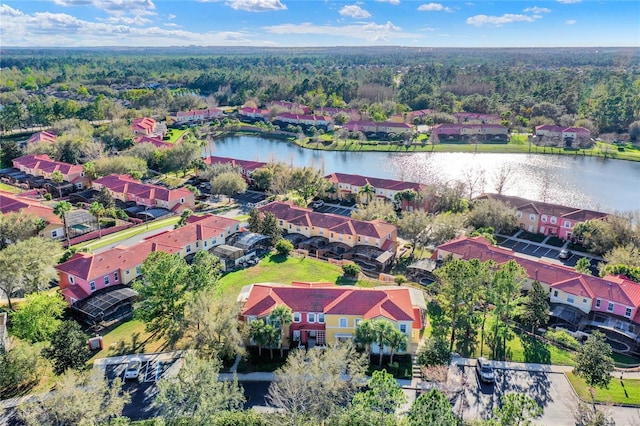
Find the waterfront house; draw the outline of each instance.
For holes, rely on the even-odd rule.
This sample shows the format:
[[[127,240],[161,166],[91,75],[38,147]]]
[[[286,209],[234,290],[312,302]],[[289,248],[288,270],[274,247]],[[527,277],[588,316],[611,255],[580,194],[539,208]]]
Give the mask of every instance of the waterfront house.
[[[294,282],[290,285],[271,283],[256,283],[243,288],[238,299],[243,305],[241,317],[247,324],[257,319],[268,321],[268,315],[277,306],[287,306],[293,311],[293,322],[285,326],[283,346],[288,348],[302,346],[309,348],[331,344],[336,345],[347,342],[353,342],[357,325],[360,321],[383,319],[391,322],[393,326],[408,336],[408,344],[406,350],[397,353],[411,353],[415,351],[425,326],[426,303],[422,292],[416,289],[405,287],[378,287],[370,289],[350,286],[336,286],[331,283],[306,283]],[[373,344],[373,353],[380,353],[379,345]],[[385,346],[382,353],[390,353],[389,348]]]
[[[224,113],[223,110],[216,108],[208,108],[206,109],[195,110],[185,111],[180,111],[176,113],[175,120],[178,123],[185,123],[198,122],[208,120],[214,120],[223,117]]]
[[[251,175],[254,171],[267,165],[267,163],[263,162],[247,160],[242,160],[231,158],[225,157],[209,156],[204,159],[205,164],[209,165],[220,164],[228,164],[240,171],[240,173],[247,183],[252,183]]]

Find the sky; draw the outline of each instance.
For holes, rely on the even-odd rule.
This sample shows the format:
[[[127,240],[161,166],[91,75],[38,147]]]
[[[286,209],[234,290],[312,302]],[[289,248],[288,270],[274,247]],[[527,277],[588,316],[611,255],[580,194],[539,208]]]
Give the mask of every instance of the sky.
[[[383,0],[349,1],[313,0],[1,0],[0,5],[0,47],[185,46],[381,46],[450,47],[545,47],[640,46],[640,0],[577,0],[461,1]]]

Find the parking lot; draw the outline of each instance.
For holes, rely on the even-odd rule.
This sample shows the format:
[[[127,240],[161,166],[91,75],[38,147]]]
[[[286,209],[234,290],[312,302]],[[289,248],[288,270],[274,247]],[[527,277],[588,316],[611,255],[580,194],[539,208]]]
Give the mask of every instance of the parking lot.
[[[142,361],[142,366],[137,382],[154,383],[166,376],[168,370],[176,364],[177,359],[169,361],[165,360],[160,361],[156,360],[150,360]],[[120,364],[111,364],[105,366],[105,376],[110,382],[120,377],[124,382],[124,374],[128,363],[122,363]],[[131,382],[136,382],[132,378]]]
[[[520,253],[539,258],[544,258],[548,261],[551,260],[555,263],[570,267],[574,267],[583,256],[577,254],[572,252],[567,259],[562,259],[558,258],[561,248],[550,248],[539,245],[538,243],[526,241],[519,241],[511,239],[508,239],[503,242],[498,244],[501,247],[512,249],[515,252]],[[597,266],[599,262],[596,260],[589,258],[592,272],[595,276],[598,273]]]
[[[249,205],[250,208],[252,204],[258,203],[266,199],[267,197],[266,193],[252,191],[248,191],[241,194],[237,194],[232,197],[237,203]]]
[[[349,208],[334,205],[324,204],[324,205],[318,208],[314,209],[314,211],[321,213],[329,213],[336,214],[344,216],[350,216],[351,214],[351,209]]]

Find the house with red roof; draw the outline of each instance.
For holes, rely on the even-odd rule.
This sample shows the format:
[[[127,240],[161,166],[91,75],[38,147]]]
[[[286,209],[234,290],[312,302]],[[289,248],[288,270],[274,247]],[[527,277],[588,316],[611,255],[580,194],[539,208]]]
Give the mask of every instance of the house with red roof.
[[[308,106],[298,103],[291,102],[285,101],[272,101],[267,105],[267,109],[272,109],[289,112],[297,114],[310,114],[311,110]]]
[[[308,348],[330,344],[336,345],[354,340],[356,327],[361,321],[382,319],[390,321],[398,330],[407,335],[409,343],[405,352],[411,353],[415,351],[425,326],[426,303],[422,292],[416,289],[405,287],[387,287],[365,288],[350,286],[336,286],[331,283],[310,283],[294,282],[290,285],[271,283],[256,283],[243,288],[238,299],[243,305],[241,316],[242,320],[249,323],[257,319],[266,319],[272,310],[279,305],[289,307],[293,313],[293,322],[285,327],[283,347],[293,348],[303,345]],[[380,349],[377,344],[373,348],[374,353],[379,353]],[[382,353],[390,353],[389,348],[385,346]]]
[[[157,123],[153,118],[147,117],[139,118],[133,120],[131,127],[132,131],[133,131],[135,136],[148,136],[152,135],[156,133],[156,129]]]
[[[277,218],[279,227],[294,241],[298,243],[298,247],[308,250],[310,254],[320,258],[347,259],[353,260],[363,268],[374,270],[383,270],[389,267],[395,257],[395,252],[397,244],[397,227],[381,220],[366,221],[356,220],[346,216],[316,212],[311,209],[300,207],[288,202],[272,202],[258,208],[261,213],[271,212]]]
[[[223,110],[216,108],[210,108],[206,109],[185,111],[181,111],[177,112],[175,117],[175,121],[179,123],[183,123],[196,122],[208,120],[214,120],[218,118],[221,118],[224,114]]]
[[[220,164],[228,164],[235,168],[238,168],[242,176],[248,184],[252,182],[251,175],[254,171],[267,165],[267,163],[263,162],[247,160],[242,160],[231,158],[225,157],[209,156],[204,159],[205,164],[209,165]]]
[[[44,238],[49,238],[58,240],[64,238],[65,234],[63,223],[59,216],[54,213],[53,208],[45,205],[34,199],[18,195],[8,192],[0,190],[0,213],[5,214],[13,213],[26,214],[32,214],[42,219],[46,225],[37,235]]]
[[[466,112],[459,112],[453,114],[456,118],[458,124],[499,124],[502,122],[502,118],[498,115],[494,114],[489,114]]]
[[[441,123],[433,127],[433,132],[437,135],[440,140],[452,139],[453,140],[469,140],[473,137],[477,137],[480,141],[495,140],[508,140],[509,130],[508,128],[499,124],[470,124],[448,123]]]
[[[374,188],[374,194],[371,196],[392,202],[396,202],[395,198],[396,194],[402,191],[412,190],[417,194],[424,192],[426,185],[410,182],[368,177],[354,174],[333,173],[324,177],[330,181],[335,189],[334,197],[341,200],[354,197],[358,202],[367,202],[367,195],[361,192],[362,187],[368,184]],[[424,211],[428,210],[433,199],[429,198],[420,199],[416,198],[415,200],[409,200],[403,199],[399,205],[404,210],[411,211],[415,210]]]
[[[362,132],[366,134],[378,133],[391,134],[403,134],[412,132],[415,127],[411,124],[403,122],[384,121],[386,122],[363,121],[351,121],[342,126],[350,132]]]
[[[137,144],[149,143],[159,149],[169,149],[174,147],[174,144],[163,140],[162,138],[151,136],[142,135],[135,138],[134,141]],[[174,143],[177,144],[182,142],[182,136]]]
[[[529,232],[556,236],[561,239],[568,240],[573,237],[572,231],[575,225],[591,220],[602,220],[607,218],[609,214],[602,212],[586,209],[581,209],[550,203],[535,201],[514,196],[510,196],[498,194],[483,194],[476,199],[495,199],[503,202],[516,210],[517,226]]]
[[[266,109],[255,108],[251,107],[243,107],[238,110],[238,114],[242,119],[252,121],[265,121],[269,119],[270,111]]]
[[[80,252],[75,254],[65,262],[56,266],[61,292],[67,302],[72,306],[89,298],[95,293],[102,295],[111,288],[119,289],[128,285],[141,274],[141,265],[151,252],[160,251],[185,257],[224,244],[228,237],[239,231],[239,221],[219,216],[211,215],[198,216],[194,214],[188,218],[185,226],[148,237],[139,243],[129,247],[119,246],[100,253],[88,253]]]
[[[34,134],[28,139],[27,139],[25,143],[27,146],[39,143],[46,143],[51,144],[55,143],[57,135],[48,131],[43,131]]]
[[[77,189],[82,189],[88,184],[89,180],[84,176],[83,165],[75,165],[63,162],[53,160],[45,153],[40,155],[28,155],[14,159],[12,162],[14,167],[27,174],[46,178],[50,179],[54,172],[59,171],[62,175],[65,182],[72,184]]]
[[[285,112],[276,115],[273,120],[274,124],[295,125],[299,125],[307,127],[313,126],[317,128],[322,128],[329,131],[333,129],[333,121],[330,116],[307,114],[298,114],[289,112]]]
[[[162,186],[144,183],[127,175],[112,174],[92,181],[92,189],[99,191],[103,188],[107,188],[113,197],[124,202],[133,201],[137,204],[152,208],[156,207],[166,209],[177,212],[187,209],[193,209],[195,206],[195,197],[194,193],[185,188],[170,189]]]
[[[493,260],[499,265],[514,260],[526,270],[528,281],[523,290],[528,290],[532,281],[537,280],[548,290],[552,310],[551,314],[553,323],[575,330],[587,332],[596,329],[605,333],[610,339],[628,347],[631,351],[640,351],[640,285],[622,276],[611,276],[599,277],[578,273],[575,269],[527,257],[520,256],[510,250],[493,246],[484,237],[460,237],[438,247],[433,255],[434,259],[441,261],[450,256],[464,260],[477,259],[482,261]]]
[[[585,128],[579,127],[566,127],[554,125],[540,125],[535,128],[535,135],[540,138],[546,138],[550,140],[557,140],[558,144],[563,143],[570,146],[575,140],[580,138],[589,140],[591,137],[591,131]]]

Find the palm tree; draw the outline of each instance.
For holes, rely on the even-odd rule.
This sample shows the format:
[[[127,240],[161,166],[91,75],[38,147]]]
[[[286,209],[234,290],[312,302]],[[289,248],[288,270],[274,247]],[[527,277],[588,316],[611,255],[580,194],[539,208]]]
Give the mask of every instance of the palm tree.
[[[280,349],[281,359],[283,356],[283,352],[284,332],[285,326],[291,324],[293,321],[293,316],[292,312],[290,308],[284,305],[278,305],[270,312],[268,322],[278,329],[280,334],[279,338],[280,340]]]
[[[249,334],[250,338],[254,340],[254,342],[258,345],[259,351],[259,357],[261,354],[262,346],[266,344],[268,340],[266,330],[266,326],[265,322],[261,319],[253,320],[249,325]]]
[[[51,177],[51,181],[55,183],[56,183],[59,193],[59,197],[62,198],[62,195],[60,185],[64,180],[64,176],[63,175],[59,170],[57,170],[52,173]]]
[[[70,239],[67,226],[66,215],[71,209],[72,207],[70,203],[66,201],[59,201],[54,207],[54,213],[62,219],[65,233],[67,240],[67,247],[71,246],[70,245]]]
[[[375,338],[374,342],[378,344],[379,348],[379,365],[382,366],[383,352],[384,346],[389,343],[389,337],[395,330],[395,328],[391,322],[387,320],[382,319],[374,321],[372,326]]]
[[[375,189],[371,184],[367,183],[365,185],[360,188],[359,192],[360,194],[365,196],[367,201],[366,204],[369,204],[373,198],[375,194]]]
[[[96,173],[95,164],[92,162],[88,162],[83,165],[83,170],[84,176],[88,178],[89,182],[89,187],[91,187],[92,183],[93,180],[97,177]]]
[[[97,202],[93,202],[90,206],[89,209],[89,213],[96,217],[97,221],[99,234],[99,238],[101,238],[101,234],[100,217],[105,215],[106,211],[105,207],[101,204]]]
[[[393,363],[393,357],[396,351],[401,350],[406,350],[407,345],[408,341],[408,337],[406,334],[395,328],[394,328],[392,333],[391,331],[387,337],[387,342],[391,350],[390,363]]]
[[[356,343],[364,346],[369,356],[371,356],[371,346],[375,341],[375,334],[373,328],[373,322],[370,320],[364,320],[359,322],[356,328],[355,333],[355,337]]]

